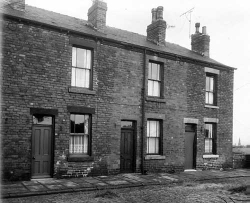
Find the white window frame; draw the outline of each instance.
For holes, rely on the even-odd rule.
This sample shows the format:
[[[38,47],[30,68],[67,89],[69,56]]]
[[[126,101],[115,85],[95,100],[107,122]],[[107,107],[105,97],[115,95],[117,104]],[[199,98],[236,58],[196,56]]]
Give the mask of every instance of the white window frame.
[[[76,47],[78,46],[73,46],[72,49],[72,58],[71,85],[73,87],[78,87],[90,89],[92,84],[92,79],[91,81],[92,75],[92,56],[93,54],[91,49]]]

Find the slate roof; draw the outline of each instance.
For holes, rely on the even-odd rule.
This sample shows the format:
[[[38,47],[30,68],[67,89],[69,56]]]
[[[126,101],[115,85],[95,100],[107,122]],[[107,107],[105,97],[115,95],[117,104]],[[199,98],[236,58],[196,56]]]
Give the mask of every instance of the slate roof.
[[[22,19],[57,27],[91,35],[98,37],[102,37],[108,39],[115,40],[126,43],[132,44],[138,46],[149,48],[154,50],[189,58],[195,60],[202,61],[207,63],[211,63],[218,66],[228,68],[233,68],[218,62],[208,57],[202,56],[195,52],[188,49],[172,43],[166,42],[165,46],[158,46],[153,43],[146,40],[146,36],[131,32],[107,26],[104,33],[99,32],[88,25],[88,21],[76,18],[61,14],[27,5],[26,4],[25,11],[19,11],[14,9],[9,6],[6,6],[0,9],[0,12],[7,16],[16,17]]]

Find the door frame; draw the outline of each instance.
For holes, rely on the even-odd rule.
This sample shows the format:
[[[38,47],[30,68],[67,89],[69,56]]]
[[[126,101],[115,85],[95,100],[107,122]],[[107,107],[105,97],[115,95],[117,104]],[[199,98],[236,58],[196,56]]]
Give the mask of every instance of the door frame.
[[[185,123],[184,127],[185,126],[184,132],[185,131],[184,133],[189,132],[194,132],[194,136],[193,149],[193,169],[196,169],[197,159],[197,124],[193,123]],[[186,126],[188,125],[193,127],[190,127],[194,129],[193,131],[186,131]],[[186,133],[185,135],[185,140],[186,138]],[[185,150],[185,149],[184,147],[184,152]],[[186,161],[186,159],[183,160]],[[185,166],[185,161],[184,164]],[[185,144],[183,145],[185,146]]]
[[[135,120],[131,120],[123,119],[125,120],[121,120],[121,122],[125,121],[132,122],[132,128],[123,128],[121,125],[120,132],[120,154],[121,152],[121,134],[123,129],[126,130],[130,129],[133,133],[133,137],[132,139],[133,145],[132,150],[133,148],[132,165],[132,173],[136,172],[136,156],[137,152],[136,154],[137,144],[137,122]],[[120,172],[122,172],[121,167],[121,163],[120,166]],[[121,162],[121,157],[120,160]]]
[[[30,158],[31,162],[30,171],[30,178],[36,178],[31,176],[33,176],[33,165],[32,161],[33,155],[33,140],[32,142],[33,136],[33,128],[34,126],[38,126],[51,127],[51,157],[50,173],[50,177],[47,178],[52,178],[54,173],[54,158],[55,140],[55,115],[46,114],[40,113],[35,113],[33,114],[32,115],[32,120],[31,137],[31,149]],[[52,123],[53,124],[49,125],[33,124],[33,116],[36,116],[34,115],[48,116],[52,117]]]

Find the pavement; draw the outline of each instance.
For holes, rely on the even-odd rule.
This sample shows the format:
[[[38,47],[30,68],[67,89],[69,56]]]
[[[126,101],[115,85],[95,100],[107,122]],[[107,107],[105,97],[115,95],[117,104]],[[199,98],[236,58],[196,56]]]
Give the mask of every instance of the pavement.
[[[109,189],[113,189],[135,187],[145,186],[152,185],[170,185],[176,183],[180,183],[184,181],[207,181],[217,179],[225,179],[232,178],[245,177],[249,179],[249,187],[246,189],[249,190],[250,186],[250,169],[237,169],[239,170],[221,171],[214,170],[198,171],[186,171],[184,172],[171,174],[167,173],[161,173],[144,175],[136,173],[122,174],[115,175],[109,176],[85,177],[81,178],[61,179],[47,178],[49,179],[34,179],[29,181],[25,181],[2,183],[1,186],[2,198],[7,198],[22,197],[44,195],[50,194],[67,193],[83,191],[89,191]]]

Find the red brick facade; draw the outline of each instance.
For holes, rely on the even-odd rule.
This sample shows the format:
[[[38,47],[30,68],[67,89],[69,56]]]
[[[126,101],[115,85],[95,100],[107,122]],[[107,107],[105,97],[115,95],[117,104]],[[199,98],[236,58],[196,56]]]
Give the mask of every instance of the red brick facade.
[[[196,168],[201,170],[205,167],[221,169],[225,164],[232,165],[233,79],[233,69],[218,65],[213,65],[213,69],[218,70],[217,108],[211,108],[205,105],[206,68],[210,64],[173,56],[158,50],[154,50],[137,46],[131,46],[99,37],[95,38],[84,33],[70,32],[56,28],[13,18],[5,16],[2,22],[3,27],[2,36],[3,45],[2,80],[2,155],[4,179],[30,179],[32,175],[32,112],[40,111],[53,116],[54,120],[52,138],[52,144],[51,177],[79,177],[89,175],[120,173],[121,120],[134,121],[134,161],[133,172],[139,172],[143,169],[150,172],[184,170],[185,156],[184,152],[185,134],[185,122],[188,123],[192,119],[197,119],[196,132],[197,139]],[[85,111],[92,111],[91,140],[91,156],[80,159],[70,159],[69,150],[70,115],[72,106],[81,113]],[[80,46],[88,47],[93,50],[93,81],[91,90],[71,87],[71,77],[72,45],[80,41]],[[159,119],[162,123],[161,153],[157,156],[146,154],[147,119]],[[147,87],[148,65],[149,61],[160,62],[162,67],[162,94],[160,98],[154,98],[147,96]],[[207,118],[218,119],[217,126],[217,155],[209,158],[204,158],[204,123]],[[142,148],[144,149],[142,162]]]

